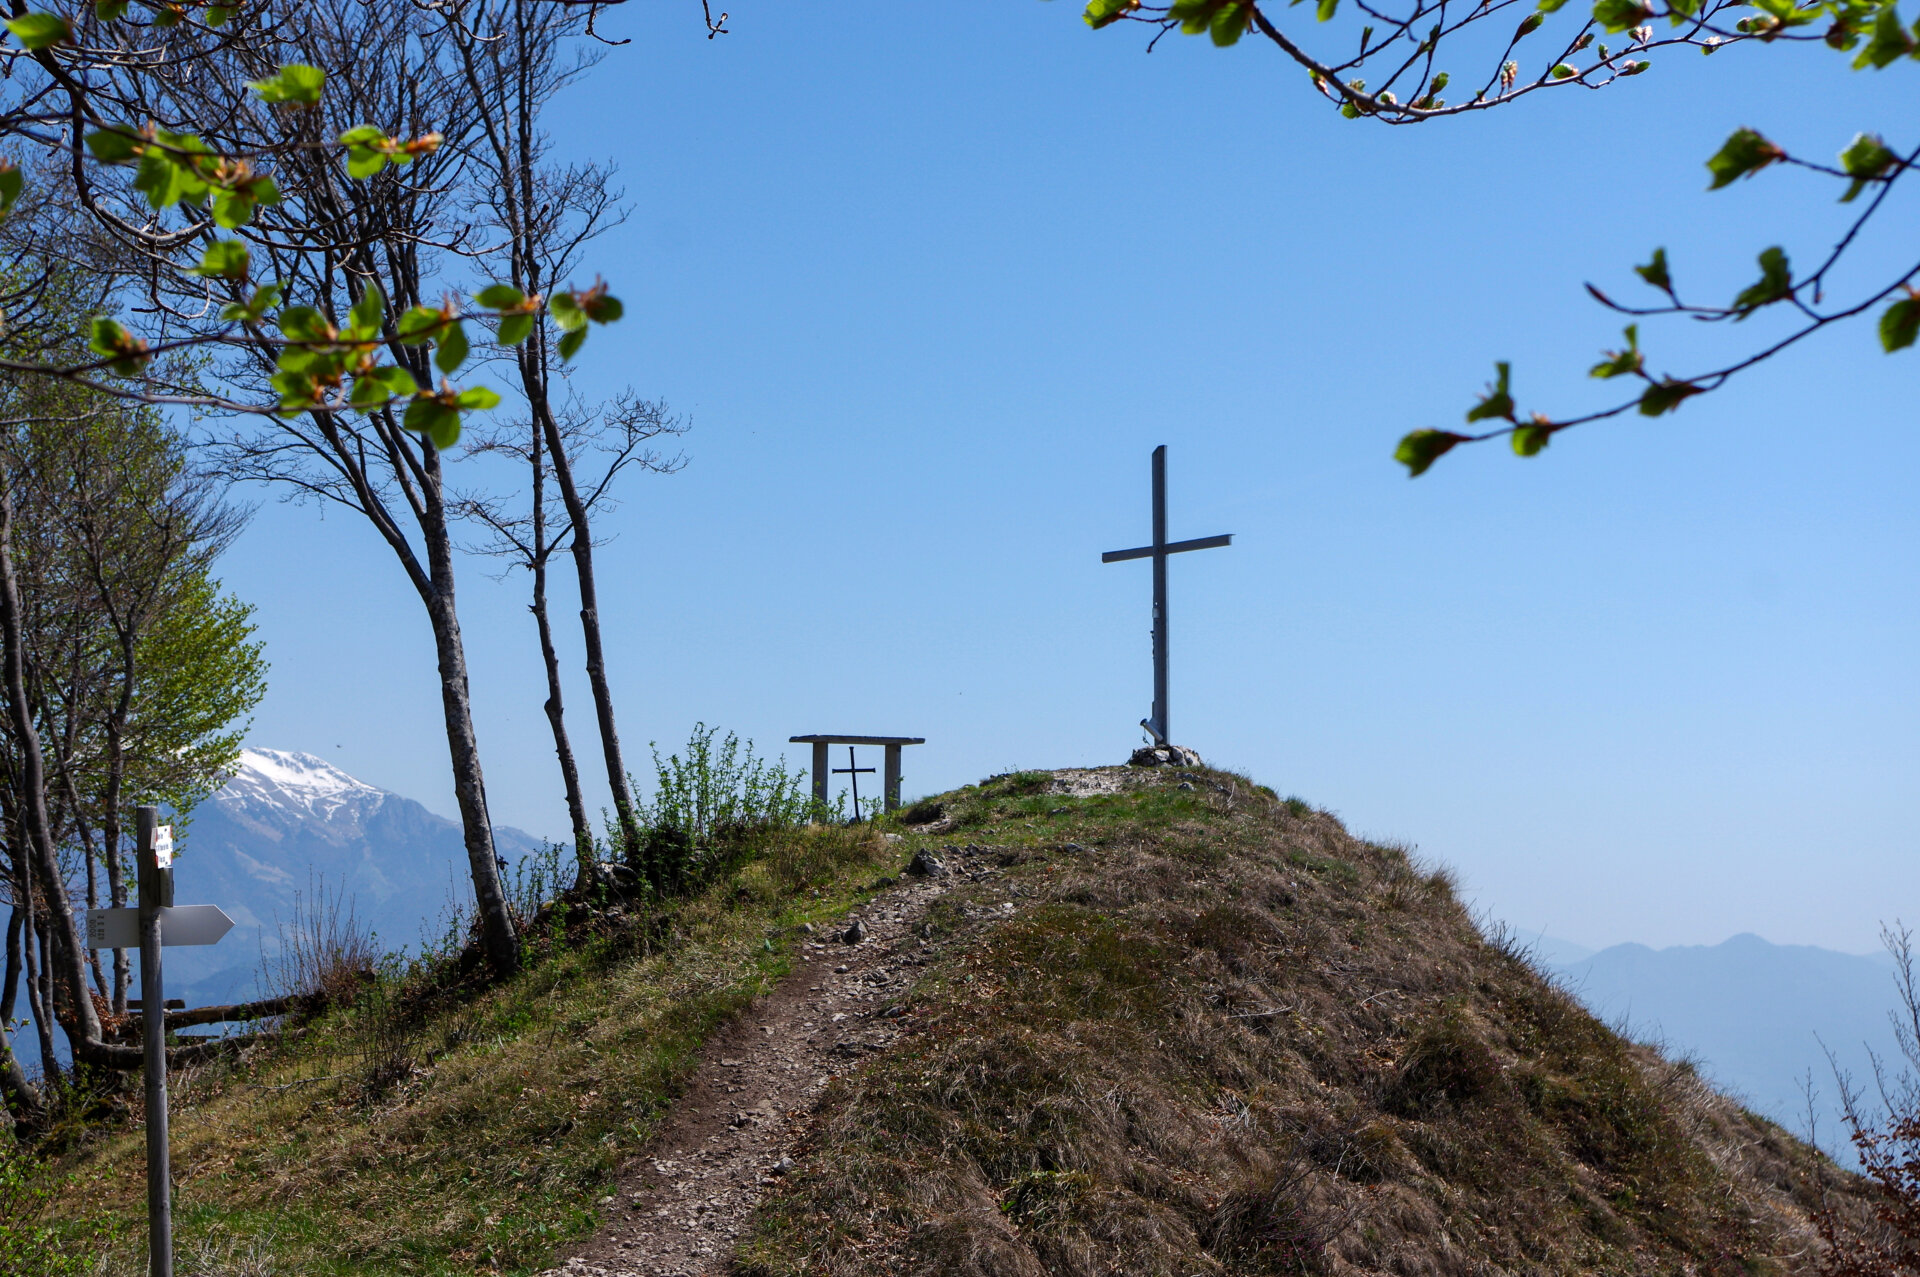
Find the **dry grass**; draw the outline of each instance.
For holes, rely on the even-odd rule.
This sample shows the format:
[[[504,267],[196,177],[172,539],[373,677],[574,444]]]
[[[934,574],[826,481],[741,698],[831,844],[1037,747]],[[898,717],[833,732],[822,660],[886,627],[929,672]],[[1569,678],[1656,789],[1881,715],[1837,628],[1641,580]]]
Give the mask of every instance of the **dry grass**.
[[[895,851],[870,829],[810,829],[786,838],[669,916],[546,914],[530,967],[512,982],[477,994],[427,990],[378,979],[275,1051],[180,1079],[172,1120],[181,1272],[203,1277],[526,1272],[546,1265],[556,1247],[590,1231],[614,1170],[644,1143],[685,1077],[693,1052],[714,1028],[786,971],[786,947],[804,921],[836,915],[866,892],[879,868],[897,868]],[[142,1136],[132,1114],[61,1166],[80,1174],[60,1205],[73,1226],[110,1219],[136,1225],[143,1216]],[[114,1256],[115,1273],[142,1272],[137,1253]]]
[[[746,1274],[877,1274],[1528,1273],[1787,1273],[1813,1270],[1812,1177],[1844,1197],[1854,1183],[1786,1135],[1707,1090],[1693,1069],[1622,1041],[1536,972],[1511,944],[1483,937],[1454,896],[1450,877],[1415,865],[1405,849],[1356,841],[1332,817],[1223,773],[1123,773],[1109,786],[1075,774],[1014,773],[921,806],[931,837],[1003,847],[1001,873],[950,896],[938,914],[944,955],[902,1007],[914,1034],[829,1090],[796,1173],[767,1205],[740,1265]]]

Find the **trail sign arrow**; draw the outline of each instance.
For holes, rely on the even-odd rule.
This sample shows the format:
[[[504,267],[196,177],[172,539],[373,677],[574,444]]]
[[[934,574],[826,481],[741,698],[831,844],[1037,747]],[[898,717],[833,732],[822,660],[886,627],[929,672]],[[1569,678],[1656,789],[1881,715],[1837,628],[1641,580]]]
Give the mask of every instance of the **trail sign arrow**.
[[[158,908],[161,939],[163,946],[197,946],[217,943],[235,924],[217,905],[191,905]],[[140,910],[136,908],[87,909],[87,946],[94,949],[138,948],[140,944],[139,921]]]

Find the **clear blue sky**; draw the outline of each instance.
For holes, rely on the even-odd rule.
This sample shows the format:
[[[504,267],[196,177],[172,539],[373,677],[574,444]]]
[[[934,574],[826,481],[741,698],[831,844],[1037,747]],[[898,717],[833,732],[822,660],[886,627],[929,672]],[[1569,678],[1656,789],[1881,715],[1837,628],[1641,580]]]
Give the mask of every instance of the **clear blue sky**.
[[[1882,357],[1863,327],[1831,337],[1672,418],[1584,428],[1529,463],[1488,447],[1456,454],[1415,483],[1389,457],[1406,428],[1455,423],[1497,358],[1512,358],[1523,403],[1568,409],[1600,402],[1583,371],[1620,325],[1583,296],[1583,279],[1629,294],[1629,266],[1663,243],[1681,280],[1730,296],[1768,242],[1810,258],[1838,227],[1830,186],[1778,172],[1708,196],[1702,162],[1734,126],[1751,123],[1819,153],[1901,120],[1913,71],[1859,77],[1823,49],[1664,55],[1649,73],[1601,94],[1553,93],[1503,112],[1399,131],[1340,120],[1270,48],[1087,32],[1070,5],[739,5],[728,36],[709,42],[688,4],[630,5],[602,16],[615,48],[554,122],[570,150],[617,161],[633,216],[589,255],[627,303],[627,320],[588,343],[580,386],[661,396],[694,418],[685,473],[633,481],[601,562],[613,675],[632,763],[704,718],[781,751],[789,734],[828,731],[925,735],[907,759],[907,789],[926,793],[1007,769],[1121,762],[1150,701],[1147,566],[1099,564],[1099,552],[1146,540],[1149,450],[1170,445],[1173,536],[1234,532],[1235,545],[1173,561],[1176,735],[1208,757],[1455,866],[1485,909],[1580,943],[1712,943],[1738,931],[1865,952],[1881,917],[1916,918],[1920,679],[1910,400],[1915,356]],[[424,614],[385,551],[352,515],[268,504],[226,564],[227,584],[257,604],[274,671],[252,741],[319,753],[367,780],[453,811]],[[468,562],[461,597],[494,817],[543,835],[566,829],[523,580]],[[1655,366],[1684,370],[1748,332],[1653,330]],[[570,705],[581,754],[594,750],[583,679]]]

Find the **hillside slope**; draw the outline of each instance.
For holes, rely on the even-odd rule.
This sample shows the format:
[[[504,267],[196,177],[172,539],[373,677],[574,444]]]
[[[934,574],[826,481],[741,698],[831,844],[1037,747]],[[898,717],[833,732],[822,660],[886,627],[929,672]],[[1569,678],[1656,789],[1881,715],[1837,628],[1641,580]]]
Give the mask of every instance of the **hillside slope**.
[[[1479,935],[1443,873],[1424,871],[1399,850],[1355,840],[1333,818],[1224,774],[1106,771],[1011,775],[919,808],[926,838],[998,845],[1006,874],[955,893],[934,908],[947,956],[903,1003],[913,1034],[828,1090],[796,1172],[767,1204],[744,1266],[749,1273],[926,1274],[1468,1273],[1786,1273],[1813,1267],[1807,1176],[1845,1181],[1782,1131],[1712,1093],[1690,1068],[1621,1041],[1514,952]]]
[[[1225,773],[1109,770],[1013,773],[921,804],[881,828],[798,830],[682,904],[552,911],[533,932],[526,970],[489,989],[377,987],[278,1048],[182,1079],[173,1126],[184,1273],[375,1274],[532,1273],[581,1254],[607,1274],[686,1272],[661,1246],[739,1274],[1346,1274],[1803,1273],[1815,1268],[1810,1179],[1854,1209],[1856,1184],[1777,1128],[1713,1094],[1691,1070],[1621,1041],[1508,948],[1482,938],[1442,875],[1347,834],[1334,818]],[[131,1238],[143,1193],[136,1110],[70,1153],[64,1210],[77,1230],[117,1218]],[[793,1104],[767,1106],[746,1089],[747,1042],[781,1043],[772,1065],[799,1073]],[[921,852],[942,862],[934,882],[896,880]],[[849,908],[870,921],[871,937],[848,944],[838,933]],[[675,1132],[695,1138],[698,1158],[671,1156]],[[107,1271],[137,1271],[131,1250]]]

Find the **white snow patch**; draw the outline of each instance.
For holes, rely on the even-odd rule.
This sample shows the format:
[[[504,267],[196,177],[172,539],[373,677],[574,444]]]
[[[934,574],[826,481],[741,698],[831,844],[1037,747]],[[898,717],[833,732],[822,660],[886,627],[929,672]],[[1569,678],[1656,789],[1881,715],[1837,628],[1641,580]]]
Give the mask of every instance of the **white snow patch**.
[[[217,796],[220,802],[243,807],[261,806],[305,812],[324,819],[346,806],[378,807],[386,792],[357,779],[317,756],[303,752],[262,749],[242,750],[238,771]]]

